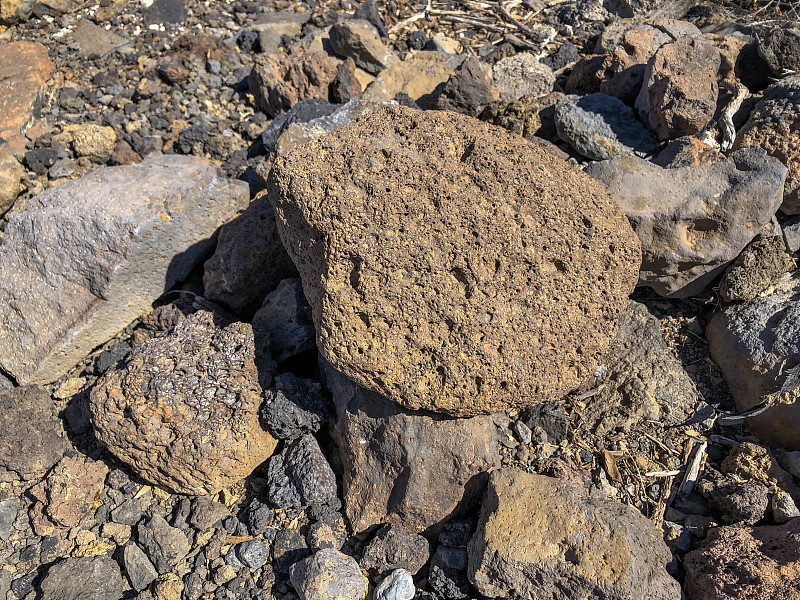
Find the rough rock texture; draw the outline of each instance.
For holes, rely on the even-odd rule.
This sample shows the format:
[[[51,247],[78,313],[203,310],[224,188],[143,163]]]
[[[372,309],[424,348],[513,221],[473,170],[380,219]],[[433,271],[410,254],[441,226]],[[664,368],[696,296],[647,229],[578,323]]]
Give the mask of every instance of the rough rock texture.
[[[537,97],[550,93],[555,82],[555,77],[551,69],[539,61],[533,53],[523,52],[502,59],[494,64],[492,71],[494,82],[499,92],[500,100],[507,102],[513,102],[526,95]]]
[[[618,98],[626,104],[633,106],[643,84],[647,64],[662,44],[671,40],[671,36],[665,32],[651,25],[639,25],[625,31],[621,37],[619,43],[603,61],[602,81],[599,88],[601,92]]]
[[[213,493],[249,475],[252,470],[271,455],[277,442],[259,424],[258,412],[261,400],[260,380],[269,383],[271,374],[264,365],[257,366],[251,326],[243,323],[218,326],[212,313],[202,310],[190,315],[165,336],[154,337],[133,350],[122,368],[111,370],[98,381],[91,393],[91,416],[98,440],[146,480],[185,494]]]
[[[288,125],[282,133],[276,143],[275,148],[280,155],[300,145],[321,137],[332,131],[349,123],[359,116],[377,108],[380,104],[353,99],[337,108],[329,114],[318,117],[305,122],[294,122]]]
[[[623,18],[639,17],[660,18],[681,18],[688,12],[690,8],[696,4],[698,0],[611,0],[603,4],[609,12]]]
[[[720,65],[720,53],[710,44],[701,38],[686,36],[663,45],[648,63],[644,76],[644,84],[636,101],[636,107],[643,119],[649,123],[659,141],[697,133],[710,122],[715,112],[718,93],[717,73]]]
[[[116,140],[114,128],[95,124],[75,124],[64,127],[61,133],[53,137],[53,142],[71,147],[76,155],[94,158],[98,158],[111,155],[115,148]]]
[[[25,141],[22,136],[34,119],[36,106],[54,68],[54,64],[49,60],[47,49],[42,44],[26,41],[0,43],[0,138],[4,147],[7,142],[13,148],[24,149]]]
[[[487,105],[499,100],[499,94],[493,82],[491,68],[487,65],[479,62],[477,58],[469,55],[448,79],[436,101],[435,108],[442,110],[448,110],[477,117]]]
[[[123,597],[124,592],[127,587],[121,573],[117,562],[112,558],[104,556],[63,559],[49,568],[41,583],[41,592],[42,598],[62,600],[117,600]]]
[[[639,244],[603,189],[567,163],[517,137],[464,116],[442,111],[426,113],[401,107],[384,107],[275,161],[269,195],[276,209],[279,231],[303,279],[305,294],[313,310],[319,350],[335,367],[360,384],[413,409],[423,408],[465,416],[559,397],[578,386],[596,365],[597,356],[607,347],[634,280],[639,261]]]
[[[769,488],[762,483],[752,480],[746,480],[719,472],[710,467],[706,467],[701,481],[695,487],[710,504],[733,521],[752,525],[760,521],[765,517],[769,504]]]
[[[215,254],[205,263],[203,279],[205,295],[209,300],[227,305],[238,314],[250,316],[258,309],[267,294],[276,288],[283,279],[295,276],[296,270],[281,242],[276,228],[274,211],[266,196],[262,195],[256,198],[243,213],[220,229]]]
[[[428,561],[430,552],[427,540],[423,537],[410,531],[401,525],[393,525],[389,524],[382,527],[366,547],[361,563],[362,568],[371,572],[380,577],[386,576],[389,572],[398,569],[403,569],[414,576]]]
[[[23,167],[11,152],[5,153],[0,149],[0,216],[5,213],[10,209],[17,197],[20,191],[20,183],[23,173]]]
[[[600,598],[634,600],[645,598],[679,600],[681,595],[680,585],[664,569],[672,557],[657,529],[635,509],[601,497],[589,496],[581,486],[541,475],[532,475],[519,470],[507,468],[492,472],[477,531],[470,542],[468,575],[471,582],[482,594],[491,598],[513,596],[534,599],[569,600],[575,598]]]
[[[313,434],[320,430],[323,424],[333,417],[328,401],[322,396],[319,382],[297,378],[293,373],[284,373],[275,377],[275,387],[265,391],[261,414],[266,427],[277,439],[293,440],[305,434]]]
[[[388,67],[396,64],[400,61],[381,40],[375,28],[367,21],[356,19],[336,24],[330,30],[330,43],[334,52],[340,56],[352,58],[356,65],[371,74],[376,75]]]
[[[289,574],[290,582],[297,592],[301,600],[361,600],[366,596],[368,584],[367,579],[363,576],[355,559],[331,548],[321,550],[312,556],[295,563],[291,568]]]
[[[71,445],[64,434],[61,421],[57,418],[50,395],[38,386],[16,388],[0,393],[0,414],[2,418],[3,426],[0,430],[0,482],[7,482],[19,479],[28,480],[41,477],[62,458]]]
[[[772,292],[745,303],[732,305],[712,317],[706,330],[710,355],[719,367],[732,392],[738,411],[744,412],[763,401],[765,396],[779,391],[789,373],[800,363],[800,307],[796,300],[800,290],[800,271],[783,276],[774,284]],[[772,446],[800,450],[800,389],[790,389],[777,397],[774,405],[765,412],[748,420],[749,428],[764,441]]]
[[[259,108],[272,117],[290,108],[300,100],[311,98],[329,99],[329,86],[337,75],[338,61],[322,52],[296,52],[291,54],[267,54],[258,56],[249,77],[249,88]]]
[[[9,213],[0,255],[0,366],[22,383],[47,383],[61,376],[98,345],[105,342],[135,319],[149,311],[153,301],[188,275],[193,266],[211,250],[213,232],[246,204],[249,198],[247,184],[221,179],[216,166],[203,158],[172,156],[158,156],[141,164],[96,170],[79,179],[45,191]]]
[[[435,100],[437,88],[445,83],[460,63],[461,58],[434,51],[422,51],[414,54],[402,61],[382,71],[376,79],[365,88],[363,96],[364,100],[376,102],[386,102],[394,99],[398,93],[405,93],[422,108],[429,108]]]
[[[656,148],[656,142],[646,127],[637,120],[632,109],[615,97],[600,93],[583,96],[564,96],[556,103],[555,118],[556,127],[559,137],[571,145],[576,151],[590,159],[599,160],[609,159],[619,155],[635,155],[643,157],[653,153]]]
[[[651,161],[655,164],[664,168],[676,168],[709,165],[725,160],[725,155],[715,148],[694,136],[685,136],[675,140],[662,149]]]
[[[343,465],[344,511],[355,531],[361,531],[377,523],[400,523],[413,532],[437,533],[447,520],[474,507],[483,490],[486,472],[501,465],[496,428],[491,416],[479,416],[467,419],[443,419],[434,415],[401,411],[397,405],[375,393],[362,388],[324,363],[322,369],[328,387],[332,393],[337,412],[337,421],[332,434],[341,451]]]
[[[188,554],[190,547],[189,541],[184,533],[180,529],[170,526],[162,516],[155,514],[153,516],[139,524],[138,529],[139,542],[143,547],[158,572],[162,574],[169,571]]]
[[[388,574],[377,586],[374,593],[375,600],[411,600],[414,598],[416,591],[415,585],[411,574],[403,569],[397,569]]]
[[[711,529],[701,547],[686,555],[684,562],[686,573],[686,590],[691,600],[715,600],[731,598],[738,600],[787,600],[800,597],[800,519],[793,519],[784,525],[756,527],[724,527]]]
[[[738,133],[735,144],[736,148],[760,146],[787,166],[788,170],[781,209],[785,214],[800,214],[800,76],[795,76],[775,83],[764,90],[763,97],[755,106],[748,120]]]
[[[774,232],[770,235],[761,235],[748,245],[726,271],[720,283],[719,290],[720,297],[727,302],[735,302],[752,300],[771,286],[773,282],[795,268],[795,261],[787,250],[785,242],[780,232]]]
[[[287,445],[281,453],[274,456],[270,459],[267,475],[267,496],[271,503],[277,507],[290,508],[323,507],[338,504],[336,479],[332,470],[313,435],[306,434]]]
[[[658,321],[642,304],[631,301],[628,308],[621,316],[619,329],[611,349],[603,365],[606,369],[603,375],[586,384],[587,389],[603,386],[600,392],[585,401],[586,408],[582,411],[583,421],[599,437],[604,437],[616,429],[627,430],[634,424],[646,419],[675,424],[683,421],[699,397],[694,384],[664,340]]]
[[[312,311],[305,298],[300,279],[286,279],[281,281],[276,290],[267,295],[260,309],[253,317],[252,324],[256,339],[263,335],[269,338],[269,353],[278,362],[289,359],[314,348],[316,335],[313,322]]]
[[[782,187],[786,172],[785,166],[759,149],[748,149],[732,153],[726,161],[707,166],[665,169],[636,157],[619,157],[591,165],[586,171],[606,185],[615,201],[628,218],[642,242],[643,260],[639,279],[640,285],[648,285],[662,296],[685,298],[701,292],[744,248],[773,217],[782,199]]]
[[[537,131],[541,128],[542,124],[540,117],[540,106],[536,99],[531,96],[524,96],[513,102],[493,102],[484,109],[480,115],[480,120],[502,127],[539,145],[548,144],[546,140],[536,137]]]
[[[797,73],[800,69],[800,26],[795,22],[790,22],[777,26],[760,27],[757,33],[759,55],[763,58],[775,77],[781,77],[790,72]]]
[[[132,542],[125,546],[123,552],[123,562],[127,575],[132,587],[138,591],[145,589],[158,577],[158,572],[153,565],[144,552],[137,544]]]

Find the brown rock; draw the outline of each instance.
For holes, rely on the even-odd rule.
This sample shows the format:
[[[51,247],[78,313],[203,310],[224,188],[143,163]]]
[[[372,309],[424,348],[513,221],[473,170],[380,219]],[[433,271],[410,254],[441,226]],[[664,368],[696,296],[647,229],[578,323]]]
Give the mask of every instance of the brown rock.
[[[800,519],[796,518],[783,525],[756,527],[724,527],[711,529],[701,548],[687,554],[684,561],[686,572],[686,592],[691,600],[791,600],[800,597]]]
[[[312,307],[321,353],[337,368],[360,384],[410,408],[435,410],[463,417],[555,399],[576,388],[595,368],[598,355],[607,348],[636,277],[640,247],[627,223],[616,214],[609,196],[578,169],[518,137],[465,116],[439,111],[426,113],[402,107],[385,107],[275,160],[270,190],[280,234],[302,277],[306,297]]]
[[[252,327],[241,322],[219,327],[212,312],[199,311],[188,316],[166,335],[148,340],[132,351],[124,367],[110,371],[97,382],[91,393],[91,416],[98,440],[144,479],[180,493],[193,495],[213,493],[244,478],[271,455],[277,443],[259,424],[258,411],[261,401],[260,378],[267,386],[271,377],[268,364],[256,365]]]
[[[666,146],[657,156],[652,159],[653,163],[664,168],[672,168],[693,167],[703,165],[710,165],[725,160],[725,155],[698,138],[693,136],[679,138]]]
[[[636,107],[643,119],[648,122],[660,141],[698,133],[714,116],[718,94],[717,74],[720,66],[720,54],[712,45],[700,38],[686,36],[663,45],[648,63],[644,78],[644,84],[636,100]]]
[[[768,448],[749,442],[744,442],[733,448],[721,465],[721,469],[725,473],[734,475],[742,480],[753,480],[758,481],[772,488],[780,488],[790,495],[795,502],[800,503],[800,487],[795,482],[792,476],[780,466],[774,454]]]
[[[23,173],[22,166],[11,152],[0,150],[0,216],[7,212],[13,205],[20,191],[20,183]]]
[[[399,63],[399,60],[381,40],[375,28],[367,21],[357,19],[335,24],[330,31],[330,43],[333,50],[336,54],[345,58],[352,58],[356,66],[374,75],[389,67]]]
[[[721,61],[718,76],[720,81],[725,80],[736,81],[740,70],[740,56],[747,43],[745,39],[730,35],[704,34],[705,39],[710,42],[719,53]]]
[[[71,447],[63,432],[60,420],[56,417],[52,400],[47,392],[36,386],[16,388],[0,393],[0,415],[2,415],[3,427],[0,431],[0,481],[4,482],[13,481],[17,479],[28,480],[41,477],[64,456],[65,452]]]
[[[84,156],[95,158],[111,155],[114,151],[116,143],[116,135],[112,127],[93,124],[66,125],[61,133],[52,138],[55,143],[71,146],[77,156]]]
[[[21,140],[24,147],[22,136],[33,120],[37,103],[54,68],[53,62],[48,59],[47,49],[42,44],[26,41],[18,41],[0,44],[0,139],[13,143],[14,139]]]
[[[31,493],[36,500],[31,512],[34,528],[38,535],[52,535],[78,525],[83,517],[96,509],[101,503],[99,499],[102,493],[108,469],[103,463],[86,461],[76,458],[66,457],[57,464],[47,478],[32,488]]]
[[[311,98],[329,99],[329,85],[336,79],[339,61],[321,52],[302,51],[289,54],[270,54],[258,56],[249,77],[249,89],[253,93],[257,106],[271,117],[290,108],[300,100]]]
[[[364,89],[363,100],[382,102],[393,100],[398,93],[403,92],[413,99],[421,108],[429,108],[435,99],[437,88],[445,83],[460,63],[462,59],[442,53],[431,51],[419,52],[392,66],[382,71],[377,78]]]
[[[480,116],[481,120],[497,125],[525,138],[532,139],[541,126],[540,111],[540,106],[536,99],[530,96],[524,96],[513,102],[494,102],[485,109]]]
[[[640,91],[643,82],[647,64],[661,45],[672,39],[669,35],[652,26],[644,25],[630,29],[624,33],[619,44],[604,62],[605,71],[603,80],[600,86],[601,92],[618,98],[627,104],[633,105]]]
[[[333,435],[342,455],[344,498],[344,511],[355,531],[360,532],[378,523],[400,524],[413,532],[438,533],[447,520],[464,514],[476,505],[483,491],[486,472],[500,466],[500,459],[496,428],[490,415],[463,419],[447,419],[428,413],[402,411],[398,406],[380,395],[362,388],[323,362],[323,373],[336,405],[337,417]]]
[[[752,300],[765,291],[778,279],[787,273],[795,269],[796,264],[788,249],[778,226],[778,231],[760,235],[746,247],[724,274],[719,286],[719,295],[725,302],[738,302]]]
[[[657,529],[635,509],[601,497],[589,495],[582,486],[541,475],[532,475],[516,469],[507,468],[492,472],[477,529],[469,545],[468,578],[480,593],[491,598],[513,596],[535,600],[571,600],[577,598],[611,598],[622,600],[680,600],[680,586],[663,568],[672,558]]]
[[[583,58],[574,65],[569,75],[565,84],[565,89],[568,94],[573,94],[584,95],[599,92],[601,85],[605,78],[605,72],[608,66],[606,55],[588,55]]]

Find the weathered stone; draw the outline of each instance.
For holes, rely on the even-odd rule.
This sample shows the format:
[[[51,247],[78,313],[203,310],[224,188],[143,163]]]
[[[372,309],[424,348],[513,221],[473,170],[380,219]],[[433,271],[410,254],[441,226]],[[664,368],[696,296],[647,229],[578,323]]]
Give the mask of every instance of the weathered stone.
[[[633,110],[617,98],[599,92],[582,97],[572,96],[563,96],[556,104],[555,118],[556,128],[560,138],[570,144],[576,151],[590,159],[599,160],[609,159],[619,155],[636,155],[642,157],[652,154],[656,148],[656,142],[648,130],[636,119]]]
[[[336,478],[316,440],[312,435],[306,434],[289,444],[280,454],[273,456],[269,463],[267,478],[267,497],[273,505],[285,508],[325,507],[338,503]]]
[[[138,530],[139,542],[143,547],[158,572],[163,574],[169,571],[179,563],[188,553],[190,549],[189,541],[184,533],[179,529],[169,526],[165,519],[158,514],[154,515],[139,525]]]
[[[95,510],[100,503],[98,500],[102,492],[108,469],[103,462],[91,462],[69,457],[65,457],[54,467],[45,480],[30,489],[30,493],[37,500],[31,510],[34,528],[39,535],[51,535],[56,531],[76,526],[84,516]]]
[[[759,56],[763,58],[775,77],[781,77],[788,73],[795,74],[800,71],[800,26],[795,22],[788,23],[776,26],[759,27],[757,34]]]
[[[319,382],[301,379],[290,373],[283,373],[275,377],[275,388],[265,391],[261,414],[265,426],[277,439],[293,440],[303,435],[316,433],[333,416],[328,402],[322,395]]]
[[[274,360],[279,362],[292,358],[316,347],[315,333],[311,309],[304,296],[300,279],[284,279],[273,292],[267,295],[260,309],[253,317],[252,324],[256,339],[265,334],[269,340],[269,351]]]
[[[12,153],[0,150],[0,217],[8,211],[13,205],[20,191],[20,184],[23,172],[22,166]]]
[[[0,539],[7,543],[13,530],[13,525],[18,513],[21,503],[19,499],[15,498],[11,498],[6,500],[0,501]]]
[[[479,116],[485,107],[493,102],[499,100],[499,94],[492,80],[492,71],[488,65],[480,63],[476,57],[470,56],[452,73],[435,103],[435,109],[453,111],[475,117]]]
[[[64,433],[61,422],[56,416],[52,400],[47,392],[36,386],[29,386],[0,392],[0,413],[4,424],[0,432],[0,481],[28,480],[41,477],[60,460],[71,446]]]
[[[630,600],[645,598],[681,599],[680,585],[664,569],[672,557],[657,529],[635,509],[588,493],[580,486],[557,479],[506,468],[492,472],[477,531],[470,542],[468,575],[471,583],[484,595],[491,598],[515,595],[525,598],[569,599],[582,597],[615,598]]]
[[[727,158],[720,151],[694,136],[685,136],[671,142],[650,160],[658,166],[665,168],[674,168],[691,167],[703,165],[709,165],[723,161]]]
[[[0,24],[13,24],[26,19],[30,16],[33,6],[35,0],[0,0]]]
[[[794,271],[775,282],[772,292],[745,303],[731,305],[713,316],[706,330],[710,355],[719,367],[732,393],[739,412],[745,412],[763,401],[767,395],[778,392],[793,369],[784,368],[785,364],[796,365],[800,356],[800,307],[796,301],[800,288],[800,272]],[[800,451],[800,389],[790,385],[785,393],[779,394],[770,408],[763,413],[747,420],[748,427],[766,444]]]
[[[644,76],[644,84],[636,101],[636,107],[642,119],[649,123],[659,141],[667,140],[697,133],[710,122],[715,112],[718,94],[717,74],[720,64],[720,53],[710,44],[701,38],[685,36],[662,46],[648,63]]]
[[[783,237],[778,231],[773,233],[759,236],[745,248],[730,267],[725,272],[719,286],[720,297],[727,302],[736,302],[752,300],[765,291],[778,279],[796,267],[795,261],[787,250]]]
[[[539,145],[541,139],[535,136],[542,125],[540,118],[540,106],[536,99],[530,96],[524,96],[513,102],[494,102],[486,107],[479,116],[481,120],[504,128]]]
[[[275,152],[279,139],[286,129],[295,123],[307,123],[313,120],[331,115],[341,107],[321,98],[309,98],[298,102],[288,110],[277,115],[264,130],[261,135],[261,140],[267,152]]]
[[[748,120],[738,133],[735,144],[735,148],[752,147],[761,147],[788,167],[788,173],[784,189],[783,203],[780,208],[785,213],[791,215],[800,214],[800,132],[800,76],[795,76],[775,83],[764,90],[763,98],[756,104]]]
[[[379,107],[379,103],[361,101],[354,99],[339,107],[329,114],[303,122],[294,122],[288,125],[277,140],[275,149],[281,155],[305,143],[319,138],[349,123],[358,117]]]
[[[227,507],[223,504],[214,500],[207,496],[198,496],[193,500],[192,511],[188,519],[189,523],[201,531],[206,531],[219,522],[231,514]]]
[[[189,17],[183,0],[155,0],[147,9],[144,16],[144,22],[146,26],[161,24],[181,24]]]
[[[156,337],[135,348],[122,368],[111,370],[98,381],[91,393],[91,416],[98,440],[146,480],[184,494],[212,494],[242,479],[271,455],[277,442],[259,425],[258,412],[261,401],[260,381],[271,381],[270,365],[258,364],[251,326],[243,323],[218,326],[212,313],[202,310],[190,315],[165,336]]]
[[[622,211],[626,214],[642,243],[643,261],[639,278],[640,285],[648,285],[662,296],[684,298],[697,294],[707,287],[762,229],[773,217],[782,199],[782,186],[787,171],[781,163],[758,148],[734,152],[726,161],[707,166],[665,169],[636,157],[620,157],[594,164],[587,168],[588,173],[605,184]]]
[[[604,60],[602,65],[603,69],[602,80],[599,88],[601,92],[618,98],[626,104],[632,106],[642,87],[647,64],[660,47],[665,43],[673,39],[668,33],[649,25],[639,25],[625,31],[620,39],[618,44]]]
[[[601,84],[605,78],[605,73],[607,66],[608,56],[600,54],[592,54],[584,57],[574,65],[565,83],[565,89],[568,94],[584,95],[599,92]]]
[[[167,573],[160,576],[153,587],[153,594],[154,600],[181,600],[184,588],[184,584],[180,577],[174,573]]]
[[[612,0],[604,4],[611,13],[623,18],[641,17],[658,18],[682,18],[697,2],[697,0]]]
[[[329,34],[331,47],[337,55],[347,58],[352,58],[356,66],[374,75],[391,66],[398,64],[399,60],[381,40],[375,28],[367,21],[356,19],[335,24],[331,29]]]
[[[203,283],[206,297],[211,300],[228,306],[240,315],[250,316],[258,309],[267,294],[276,288],[282,280],[296,275],[296,270],[281,242],[276,228],[274,211],[267,197],[263,195],[256,198],[244,212],[220,229],[215,253],[204,265]]]
[[[772,495],[770,502],[770,509],[772,513],[774,521],[778,524],[783,524],[797,517],[800,517],[800,510],[790,495],[782,490],[776,490]]]
[[[430,554],[428,541],[423,537],[410,531],[401,525],[397,524],[390,524],[382,527],[366,547],[361,562],[361,567],[379,577],[384,577],[389,575],[391,571],[398,569],[404,570],[412,575],[416,574],[428,561]]]
[[[556,79],[550,68],[540,62],[533,53],[524,52],[502,59],[493,65],[492,71],[494,82],[497,87],[500,99],[505,102],[513,102],[526,95],[535,97],[542,96],[551,92]]]
[[[686,592],[692,600],[717,600],[721,598],[735,598],[741,600],[789,599],[800,595],[800,556],[797,550],[800,545],[800,519],[794,519],[784,525],[756,527],[724,527],[711,529],[700,548],[688,554],[684,560],[686,572]]]
[[[415,597],[416,589],[411,574],[403,569],[396,569],[387,575],[376,588],[374,594],[375,600],[411,600]]]
[[[117,600],[123,597],[126,585],[116,561],[106,556],[79,558],[66,558],[51,566],[42,580],[41,589],[42,598],[65,600]]]
[[[43,92],[54,67],[48,56],[47,49],[41,44],[28,41],[0,43],[0,139],[10,144],[11,148],[24,149],[25,141],[22,136],[31,124],[35,115]]]
[[[50,382],[61,376],[98,345],[106,342],[133,320],[149,311],[153,301],[188,275],[195,264],[210,251],[214,230],[233,216],[249,199],[247,184],[220,178],[216,165],[202,158],[174,156],[159,156],[138,165],[98,169],[81,178],[43,192],[9,214],[0,256],[0,366],[23,384]]]
[[[53,141],[64,146],[71,146],[76,155],[97,158],[111,155],[114,151],[116,143],[116,135],[112,127],[93,124],[77,124],[65,126],[60,134],[54,136]]]
[[[249,77],[249,89],[254,96],[257,106],[271,117],[289,109],[301,100],[311,98],[329,99],[329,86],[336,77],[338,61],[324,53],[303,51],[290,54],[270,54],[258,56]]]
[[[377,394],[361,388],[326,364],[322,364],[327,386],[332,393],[338,416],[333,435],[340,449],[343,464],[344,510],[354,530],[360,532],[377,523],[401,524],[413,532],[437,533],[448,518],[458,516],[476,505],[482,492],[486,472],[501,465],[496,428],[491,416],[479,416],[467,419],[444,419],[431,414],[402,411],[397,405]],[[371,444],[363,444],[361,440],[371,440]]]
[[[322,549],[312,556],[302,560],[292,566],[289,574],[290,582],[297,592],[301,600],[361,600],[366,596],[367,588],[367,581],[361,572],[355,559],[334,549]]]
[[[693,407],[699,397],[694,384],[664,340],[658,320],[650,314],[644,305],[631,301],[628,308],[622,315],[617,335],[603,366],[607,368],[603,375],[586,384],[586,388],[601,388],[599,392],[585,401],[585,408],[581,411],[582,421],[590,431],[602,438],[618,429],[626,431],[633,425],[647,419],[660,422],[676,424],[685,420],[687,411]]]
[[[270,546],[268,541],[259,539],[253,539],[236,545],[236,554],[239,560],[245,565],[252,569],[258,569],[264,566],[269,559]]]
[[[597,358],[609,344],[639,263],[639,246],[627,223],[618,217],[606,192],[575,168],[516,136],[464,116],[442,111],[422,112],[402,107],[383,107],[355,122],[276,160],[270,186],[280,234],[302,277],[305,294],[313,310],[320,352],[337,368],[360,384],[413,409],[428,409],[464,416],[553,399],[577,387],[595,369]]]
[[[729,522],[743,522],[749,524],[754,524],[760,521],[765,517],[769,504],[769,488],[762,483],[755,480],[743,480],[737,477],[721,473],[711,468],[706,467],[703,477],[697,484],[696,488],[714,507],[728,517]]]
[[[460,63],[462,59],[439,52],[423,51],[414,54],[399,63],[381,71],[377,78],[364,88],[363,99],[374,102],[387,102],[392,100],[400,93],[405,93],[422,108],[429,108],[435,100],[437,88],[445,84],[455,69]]]
[[[135,590],[140,591],[147,588],[158,576],[158,572],[141,548],[135,543],[129,543],[124,547],[123,554],[123,563],[131,585]]]
[[[100,26],[96,25],[85,19],[79,19],[70,35],[73,43],[77,45],[79,54],[82,58],[103,57],[118,48],[128,43],[129,40]]]
[[[280,529],[278,532],[272,545],[272,553],[274,569],[277,573],[284,574],[288,574],[292,565],[306,558],[311,554],[303,537],[295,530]]]
[[[795,482],[791,475],[781,467],[773,453],[763,446],[748,442],[743,442],[733,448],[722,463],[721,468],[723,473],[730,474],[743,481],[754,480],[764,484],[772,490],[783,490],[796,502],[800,502],[800,487]]]

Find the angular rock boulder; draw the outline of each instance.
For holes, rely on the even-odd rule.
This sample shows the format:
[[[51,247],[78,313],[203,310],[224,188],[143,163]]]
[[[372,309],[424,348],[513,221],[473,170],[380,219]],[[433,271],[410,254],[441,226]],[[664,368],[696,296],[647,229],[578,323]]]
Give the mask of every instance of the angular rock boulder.
[[[681,600],[680,584],[668,574],[664,567],[673,558],[656,527],[633,508],[601,497],[589,495],[581,486],[551,477],[529,474],[517,469],[507,468],[492,472],[477,529],[469,545],[468,578],[482,595],[492,598],[512,596],[534,600],[572,600],[576,598],[612,598],[616,600]]]
[[[405,93],[421,107],[426,108],[430,107],[436,98],[438,89],[445,84],[454,71],[461,63],[462,58],[435,51],[422,51],[409,56],[404,60],[385,69],[364,89],[363,100],[375,102],[385,102],[393,100],[398,93]]]
[[[734,260],[745,247],[771,220],[781,202],[786,168],[762,150],[754,148],[735,152],[725,161],[711,165],[665,169],[636,157],[620,157],[594,164],[587,168],[587,173],[604,183],[621,210],[626,214],[642,243],[644,257],[638,283],[652,287],[661,296],[685,298],[699,293]]]
[[[188,275],[193,266],[212,250],[214,231],[249,203],[247,184],[220,178],[217,167],[206,159],[175,155],[157,157],[137,165],[105,168],[46,191],[26,202],[24,207],[10,212],[0,253],[0,367],[22,384],[51,382],[61,376],[98,345],[107,341],[132,321],[150,310],[153,301]]]
[[[474,507],[483,491],[487,471],[501,466],[496,428],[490,415],[461,419],[448,419],[434,414],[401,410],[396,404],[377,394],[360,387],[322,361],[323,376],[336,404],[337,418],[332,434],[341,452],[343,467],[344,511],[355,531],[362,531],[377,523],[397,523],[416,533],[438,533],[447,520],[460,515]]]
[[[258,411],[261,403],[260,379],[268,385],[272,374],[258,372],[269,367],[262,363],[257,367],[252,328],[243,322],[217,326],[213,313],[202,310],[188,316],[165,335],[152,338],[134,349],[122,367],[108,371],[91,390],[90,412],[97,439],[144,479],[179,493],[192,495],[211,494],[244,478],[271,455],[278,442],[261,428]]]
[[[555,399],[576,388],[595,369],[597,358],[607,347],[636,278],[640,257],[639,242],[603,188],[568,163],[517,136],[462,115],[440,111],[426,113],[398,106],[383,108],[277,159],[270,180],[270,199],[276,209],[279,232],[302,277],[306,297],[312,307],[319,350],[335,367],[361,385],[412,409],[428,409],[462,417]]]
[[[48,598],[70,600],[109,600],[113,598],[122,598],[127,586],[117,562],[112,558],[105,556],[94,556],[96,557],[66,558],[50,566],[40,585],[42,598]]]

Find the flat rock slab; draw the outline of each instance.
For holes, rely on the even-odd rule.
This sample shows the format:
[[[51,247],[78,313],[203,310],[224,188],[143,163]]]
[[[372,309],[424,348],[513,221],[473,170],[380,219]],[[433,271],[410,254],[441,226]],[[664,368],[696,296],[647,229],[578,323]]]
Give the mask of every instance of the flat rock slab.
[[[112,558],[104,556],[94,557],[66,558],[51,566],[41,582],[41,593],[43,598],[50,598],[62,600],[111,600],[121,598],[127,587],[117,562]]]
[[[594,164],[587,168],[587,173],[606,185],[613,198],[631,222],[642,243],[643,259],[639,280],[640,284],[649,286],[664,297],[685,298],[702,292],[771,220],[781,203],[786,169],[778,160],[770,157],[762,149],[747,149],[735,152],[726,160],[712,165],[665,169],[639,158],[628,156],[620,157]]]
[[[454,113],[422,111],[396,106],[381,108],[319,139],[277,158],[270,181],[270,199],[275,207],[279,232],[302,277],[306,297],[312,308],[320,351],[333,366],[363,386],[412,409],[427,409],[464,417],[561,398],[593,373],[599,355],[606,350],[636,279],[640,257],[638,240],[603,188],[568,163],[506,131]]]
[[[682,597],[679,583],[668,574],[664,567],[673,558],[656,527],[633,508],[599,496],[591,496],[580,486],[563,480],[507,468],[492,472],[477,529],[469,545],[468,578],[482,595],[492,598],[518,597],[539,600],[572,600],[578,598],[606,598],[618,600],[678,600]]]
[[[152,302],[186,275],[213,248],[213,232],[249,203],[247,184],[220,178],[216,165],[204,159],[172,155],[157,157],[137,165],[99,169],[81,178],[46,191],[28,201],[22,208],[9,213],[0,255],[0,365],[20,383],[48,383],[60,377],[97,346],[105,342],[132,321],[150,310]]]

